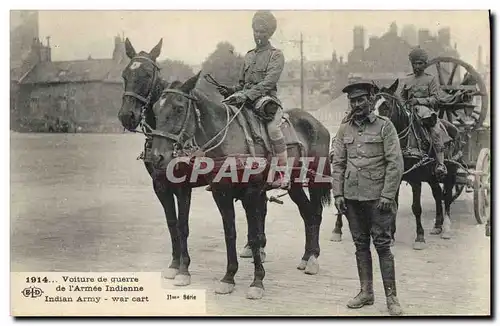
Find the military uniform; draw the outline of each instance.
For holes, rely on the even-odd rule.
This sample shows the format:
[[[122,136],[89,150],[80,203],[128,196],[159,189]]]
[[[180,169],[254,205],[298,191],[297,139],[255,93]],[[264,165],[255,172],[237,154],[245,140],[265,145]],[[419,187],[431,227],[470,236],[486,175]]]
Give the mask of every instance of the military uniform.
[[[420,75],[411,74],[403,83],[403,88],[400,95],[403,100],[416,99],[417,103],[414,108],[418,116],[423,122],[428,121],[423,124],[428,127],[435,152],[437,161],[436,170],[438,177],[442,177],[448,172],[444,163],[444,152],[445,144],[451,140],[443,124],[442,124],[435,111],[436,105],[438,101],[439,91],[437,82],[434,76],[424,72]],[[418,61],[427,63],[428,59],[427,53],[422,49],[418,47],[412,50],[409,55],[410,62],[414,63]]]
[[[267,95],[272,97],[275,102],[280,103],[277,97],[277,85],[284,67],[285,60],[282,51],[273,47],[270,43],[261,48],[256,48],[247,52],[244,59],[244,63],[240,72],[239,83],[233,90],[243,92],[254,105],[263,97]],[[274,150],[278,153],[286,151],[284,139],[281,132],[280,125],[283,116],[283,112],[281,106],[277,106],[272,109],[276,112],[269,112],[267,107],[266,113],[271,115],[272,119],[268,122],[267,129],[270,137],[278,147]]]
[[[433,115],[437,115],[434,109],[438,101],[438,95],[439,91],[435,77],[427,73],[425,73],[418,77],[411,73],[405,81],[401,94],[401,98],[405,101],[412,98],[417,98],[418,103],[414,108],[419,118],[424,119],[432,118]],[[442,152],[446,143],[451,140],[445,128],[437,118],[436,124],[431,129],[431,135],[434,146],[437,152]]]
[[[400,184],[404,167],[402,154],[398,136],[395,128],[391,121],[387,118],[376,115],[372,112],[361,122],[353,118],[344,119],[332,143],[331,154],[332,163],[333,193],[335,198],[344,197],[346,206],[345,212],[356,249],[356,259],[362,292],[348,303],[349,308],[359,308],[367,304],[373,304],[373,289],[372,258],[370,248],[371,237],[378,254],[388,307],[392,314],[401,314],[396,294],[395,270],[394,259],[390,249],[391,241],[391,224],[396,214],[397,208],[394,200]],[[382,211],[378,206],[381,196],[393,202],[390,211]]]
[[[287,162],[287,150],[284,136],[280,127],[283,116],[283,110],[280,102],[277,97],[277,84],[284,68],[285,60],[283,52],[267,42],[262,45],[255,48],[247,52],[244,59],[244,63],[239,74],[239,81],[237,85],[226,90],[221,90],[228,95],[233,92],[232,96],[237,95],[244,98],[250,106],[262,108],[262,112],[256,112],[266,123],[267,129],[274,153],[278,157],[278,166],[286,166]],[[275,31],[277,26],[275,17],[268,11],[259,11],[253,16],[252,27],[255,29],[262,29],[267,31],[269,38]],[[283,173],[281,173],[279,179],[271,185],[275,188],[288,188],[289,184],[284,179]]]

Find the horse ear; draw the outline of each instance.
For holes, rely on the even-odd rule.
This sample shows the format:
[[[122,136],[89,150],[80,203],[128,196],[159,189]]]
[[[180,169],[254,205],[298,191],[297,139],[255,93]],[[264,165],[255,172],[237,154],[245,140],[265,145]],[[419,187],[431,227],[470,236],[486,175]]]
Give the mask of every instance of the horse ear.
[[[135,57],[136,56],[136,52],[129,39],[127,38],[126,37],[125,43],[125,47],[126,55],[131,59]]]
[[[390,94],[394,94],[396,91],[398,87],[399,83],[399,79],[396,79],[393,84],[389,87],[389,90]]]
[[[149,52],[151,53],[149,53],[152,59],[155,60],[157,59],[161,52],[162,44],[162,38],[161,38],[157,45]]]
[[[196,75],[190,78],[185,82],[183,84],[180,88],[184,93],[188,93],[195,88],[196,85],[198,80],[201,73],[201,69]]]

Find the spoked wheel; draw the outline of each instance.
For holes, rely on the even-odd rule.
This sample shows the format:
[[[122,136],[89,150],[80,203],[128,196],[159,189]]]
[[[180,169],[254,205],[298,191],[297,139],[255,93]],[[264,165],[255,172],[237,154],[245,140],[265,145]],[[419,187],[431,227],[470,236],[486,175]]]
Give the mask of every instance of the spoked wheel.
[[[429,61],[425,71],[435,76],[439,83],[442,91],[448,94],[453,95],[459,92],[462,94],[458,100],[452,104],[440,105],[441,111],[438,116],[452,122],[458,119],[463,120],[472,129],[482,126],[485,119],[488,113],[488,91],[481,75],[470,65],[459,59],[451,57],[438,57]]]
[[[490,180],[491,176],[490,169],[490,150],[487,148],[483,148],[480,152],[477,161],[474,182],[474,209],[475,217],[478,223],[482,224],[489,221],[490,217],[491,209],[490,202]]]

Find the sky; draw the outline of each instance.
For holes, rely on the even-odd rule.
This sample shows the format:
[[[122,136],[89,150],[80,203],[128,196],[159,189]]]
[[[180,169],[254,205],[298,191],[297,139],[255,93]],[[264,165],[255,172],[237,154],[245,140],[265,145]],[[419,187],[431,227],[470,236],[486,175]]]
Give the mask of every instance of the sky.
[[[94,58],[110,58],[114,44],[114,36],[122,34],[129,38],[137,51],[142,50],[150,51],[163,37],[163,46],[160,60],[166,58],[183,61],[191,65],[199,65],[215,48],[219,41],[228,41],[235,46],[235,51],[244,54],[254,46],[251,25],[251,21],[254,11],[115,11],[41,11],[39,15],[39,33],[45,43],[45,36],[51,36],[52,60],[68,60],[85,59],[90,55]],[[440,27],[450,26],[452,47],[456,41],[458,50],[463,60],[475,65],[477,60],[477,49],[480,44],[483,48],[483,62],[489,53],[490,41],[488,11],[322,11],[273,11],[278,21],[278,28],[271,40],[274,45],[283,50],[286,60],[300,59],[299,45],[291,41],[299,39],[302,32],[304,41],[304,54],[307,59],[314,60],[330,59],[333,51],[345,58],[352,47],[353,40],[352,31],[354,26],[361,25],[365,27],[365,42],[371,36],[380,36],[386,32],[392,22],[396,22],[400,31],[405,24],[414,24],[417,28],[428,28],[434,35]]]

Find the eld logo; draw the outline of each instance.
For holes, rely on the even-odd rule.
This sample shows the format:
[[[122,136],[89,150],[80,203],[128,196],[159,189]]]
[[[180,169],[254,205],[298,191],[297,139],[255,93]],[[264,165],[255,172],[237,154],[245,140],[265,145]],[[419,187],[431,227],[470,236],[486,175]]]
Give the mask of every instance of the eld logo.
[[[31,287],[26,288],[20,292],[26,297],[33,298],[35,298],[39,297],[43,294],[43,290],[39,288],[31,286]]]

